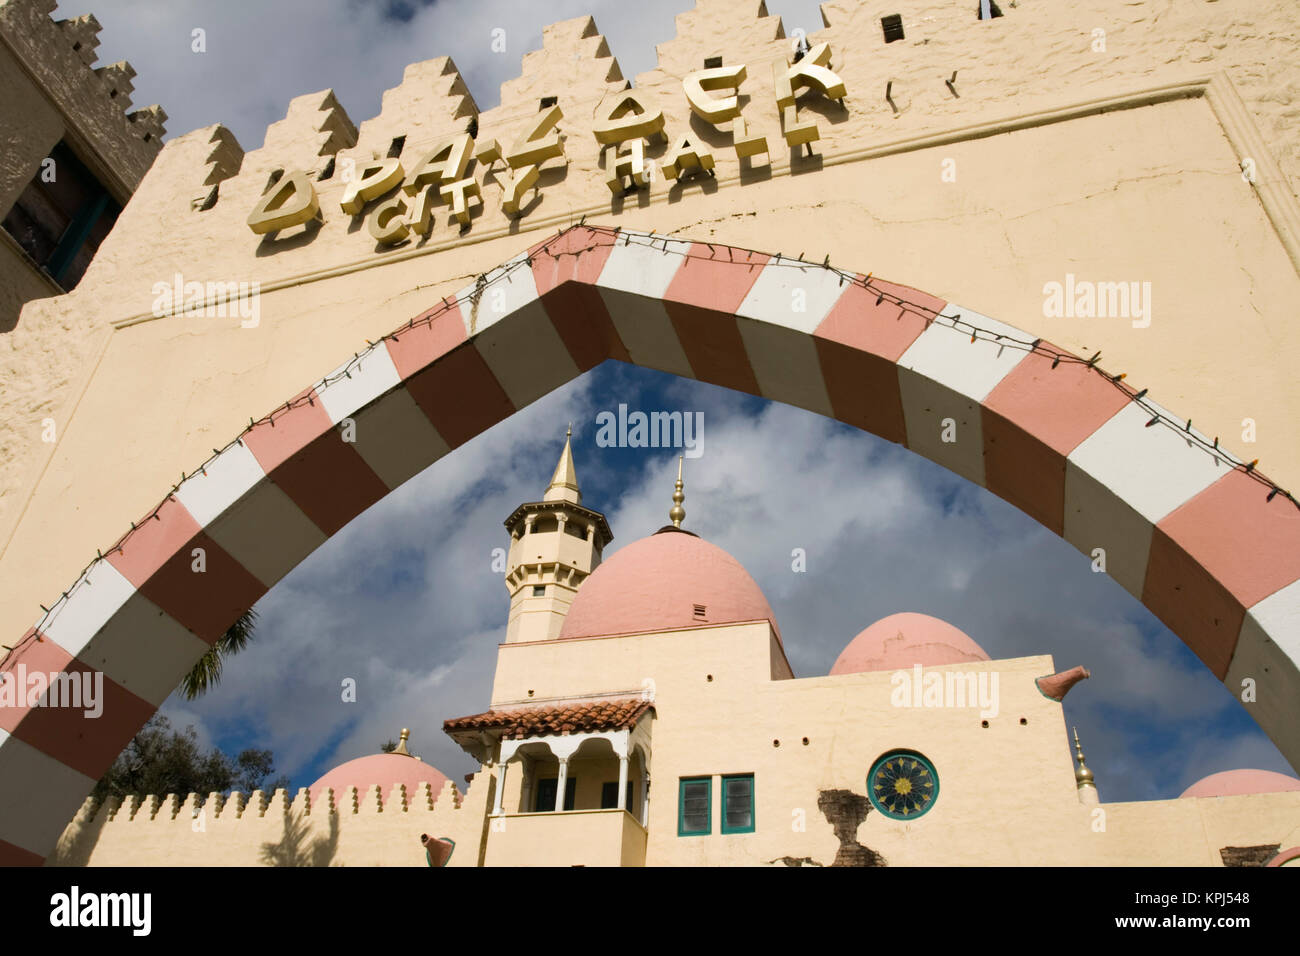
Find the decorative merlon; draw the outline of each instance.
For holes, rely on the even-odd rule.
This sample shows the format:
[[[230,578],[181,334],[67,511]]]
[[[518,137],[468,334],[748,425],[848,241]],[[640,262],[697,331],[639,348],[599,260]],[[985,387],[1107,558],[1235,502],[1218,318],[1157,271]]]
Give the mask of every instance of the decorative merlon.
[[[98,35],[102,27],[93,14],[85,14],[74,18],[56,21],[56,25],[62,30],[72,48],[87,66],[93,66],[97,59],[95,51],[99,44]]]
[[[542,47],[524,54],[520,76],[501,84],[500,110],[506,115],[529,114],[537,112],[542,97],[558,96],[561,104],[598,99],[606,93],[624,89],[627,85],[616,58],[612,54],[604,36],[599,33],[594,18],[588,15],[552,24],[544,28]]]

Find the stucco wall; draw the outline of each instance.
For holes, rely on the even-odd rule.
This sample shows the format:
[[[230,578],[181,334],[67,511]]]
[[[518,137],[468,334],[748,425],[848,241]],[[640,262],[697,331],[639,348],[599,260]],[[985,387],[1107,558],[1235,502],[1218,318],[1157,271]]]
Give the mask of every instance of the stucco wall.
[[[1085,806],[1078,799],[1061,705],[1040,693],[1033,679],[1056,670],[1049,655],[925,668],[925,673],[984,674],[997,706],[897,706],[894,671],[786,680],[766,674],[768,625],[748,624],[630,637],[502,645],[495,701],[529,673],[536,699],[615,692],[651,677],[654,696],[648,835],[643,853],[646,865],[831,865],[841,847],[824,803],[828,796],[847,793],[866,799],[869,769],[882,754],[900,748],[921,752],[939,777],[939,795],[929,813],[903,822],[870,810],[850,834],[890,865],[1223,865],[1222,847],[1300,844],[1300,792]],[[170,858],[196,864],[265,864],[424,865],[418,835],[450,836],[458,842],[452,865],[474,865],[487,832],[486,863],[516,865],[639,864],[641,828],[612,813],[516,814],[525,776],[517,759],[507,769],[503,818],[489,818],[499,766],[481,771],[458,810],[450,782],[430,812],[426,795],[415,795],[403,810],[397,794],[377,813],[377,792],[339,798],[345,812],[332,815],[317,807],[304,816],[301,795],[286,814],[283,791],[264,813],[221,814],[200,833],[193,826],[193,805],[138,813],[85,810],[64,835],[52,863],[106,865],[142,864]],[[720,776],[753,773],[756,831],[742,834],[721,834]],[[712,775],[711,834],[678,836],[678,780]],[[600,780],[618,778],[616,761],[577,759],[569,770],[579,781],[578,807],[599,799]]]
[[[623,85],[599,35],[585,18],[549,28],[544,50],[528,58],[529,83],[505,84],[502,105],[480,115],[480,139],[512,140],[546,88],[565,92],[567,166],[546,170],[540,199],[517,224],[498,213],[498,186],[486,183],[484,211],[463,237],[443,213],[431,236],[414,248],[378,249],[363,225],[338,211],[339,177],[319,183],[325,223],[314,235],[260,242],[242,223],[275,168],[323,169],[329,157],[382,155],[393,135],[408,132],[403,158],[465,124],[467,98],[452,66],[408,70],[408,85],[389,92],[384,114],[362,125],[359,135],[330,96],[300,97],[261,149],[242,157],[221,130],[202,130],[169,143],[74,294],[29,305],[0,359],[0,445],[7,452],[0,466],[0,567],[22,566],[22,574],[0,574],[0,624],[20,634],[87,562],[215,447],[351,355],[365,339],[386,332],[545,233],[587,212],[605,222],[830,260],[945,295],[1079,352],[1103,351],[1103,365],[1135,383],[1283,483],[1300,473],[1294,343],[1282,333],[1300,288],[1289,258],[1210,102],[1201,96],[1012,130],[1059,117],[1051,111],[1125,93],[1140,103],[1162,98],[1148,91],[1226,69],[1291,184],[1297,167],[1294,124],[1285,123],[1295,83],[1276,62],[1297,15],[1286,3],[1054,5],[1029,1],[984,24],[959,4],[901,4],[908,40],[885,46],[875,20],[856,6],[826,5],[830,26],[809,38],[829,41],[849,92],[847,115],[826,104],[807,108],[824,116],[815,159],[793,157],[780,140],[770,63],[789,49],[773,18],[754,20],[757,4],[712,0],[679,21],[680,37],[660,47],[661,67],[637,78],[637,87],[665,111],[670,137],[692,129],[717,145],[718,185],[652,186],[648,196],[610,201],[587,120],[600,96]],[[727,137],[689,120],[679,77],[714,52],[749,65],[745,116],[773,147],[773,170],[741,176]],[[1135,329],[1122,320],[1044,318],[1042,286],[1068,272],[1086,280],[1152,282],[1155,317],[1149,329]],[[155,284],[179,273],[187,279],[261,282],[260,325],[241,330],[238,319],[151,318]],[[190,200],[211,181],[221,181],[217,205],[198,213]],[[1247,416],[1257,422],[1258,442],[1244,447],[1238,439]],[[40,441],[45,417],[56,420],[58,444]],[[1093,28],[1107,30],[1107,53],[1091,50]],[[897,116],[883,100],[884,81],[893,77]],[[956,182],[940,179],[945,159],[955,159]],[[959,69],[955,98],[939,79]],[[807,249],[791,249],[791,235],[815,237]]]

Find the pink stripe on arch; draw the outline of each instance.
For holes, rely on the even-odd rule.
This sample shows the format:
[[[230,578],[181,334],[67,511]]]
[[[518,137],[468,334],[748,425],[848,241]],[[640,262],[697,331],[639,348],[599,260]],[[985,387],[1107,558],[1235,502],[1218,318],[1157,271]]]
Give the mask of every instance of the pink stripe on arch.
[[[156,708],[102,675],[101,714],[97,717],[86,716],[86,707],[49,706],[48,696],[44,705],[29,706],[23,693],[14,706],[0,707],[0,729],[92,779],[100,778]],[[50,674],[67,674],[81,683],[88,674],[94,682],[96,672],[50,639],[29,641],[5,661],[4,670],[15,683],[19,675]]]
[[[610,358],[630,362],[630,356],[614,325],[604,301],[595,285],[613,249],[616,237],[607,231],[576,227],[529,249],[535,285],[547,314],[578,369],[584,372]]]
[[[1054,356],[1036,352],[1027,355],[986,397],[981,414],[984,445],[986,487],[1059,535],[1063,534],[1066,456],[1129,402],[1128,394],[1081,362],[1061,362],[1053,369]],[[1053,354],[1063,351],[1048,345]]]

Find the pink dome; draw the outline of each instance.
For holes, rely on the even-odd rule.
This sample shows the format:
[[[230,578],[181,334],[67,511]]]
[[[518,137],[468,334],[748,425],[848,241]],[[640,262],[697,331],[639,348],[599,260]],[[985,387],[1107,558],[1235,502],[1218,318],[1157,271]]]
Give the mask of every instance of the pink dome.
[[[1293,791],[1300,791],[1300,779],[1280,773],[1255,769],[1240,769],[1217,773],[1204,777],[1185,790],[1179,797],[1209,797]]]
[[[930,666],[991,660],[988,654],[970,637],[955,627],[935,617],[906,611],[885,617],[860,632],[842,651],[830,671],[830,675],[834,675],[909,668],[916,664]]]
[[[566,617],[559,639],[567,639],[681,629],[722,624],[767,620],[780,638],[774,615],[760,588],[740,563],[722,549],[692,534],[670,527],[624,547],[600,565],[580,587]]]
[[[380,785],[382,800],[386,802],[395,784],[405,784],[408,800],[415,796],[419,785],[426,782],[430,784],[435,801],[448,778],[434,767],[412,756],[389,753],[379,753],[350,760],[328,771],[309,787],[313,806],[322,798],[327,788],[333,788],[336,806],[348,787],[357,787],[359,799],[373,785]]]

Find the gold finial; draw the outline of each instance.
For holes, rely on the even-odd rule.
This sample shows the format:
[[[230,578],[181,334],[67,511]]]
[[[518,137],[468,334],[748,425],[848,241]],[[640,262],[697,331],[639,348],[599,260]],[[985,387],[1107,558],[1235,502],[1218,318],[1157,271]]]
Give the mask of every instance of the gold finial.
[[[1091,787],[1096,788],[1094,776],[1091,770],[1087,768],[1076,727],[1073,729],[1077,760],[1079,765],[1075,774],[1077,788]]]
[[[572,423],[570,422],[567,429],[566,434],[566,438],[571,438],[572,432]]]
[[[412,756],[407,748],[407,744],[410,734],[409,729],[403,727],[397,747],[390,753],[408,756]]]
[[[672,498],[674,504],[670,512],[669,516],[674,526],[680,528],[685,517],[685,511],[682,505],[685,499],[682,476],[683,456],[679,456],[679,465],[675,488]]]

